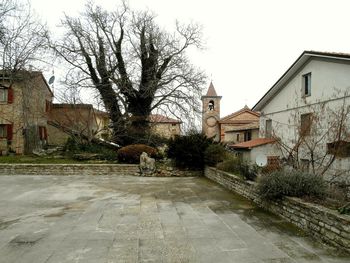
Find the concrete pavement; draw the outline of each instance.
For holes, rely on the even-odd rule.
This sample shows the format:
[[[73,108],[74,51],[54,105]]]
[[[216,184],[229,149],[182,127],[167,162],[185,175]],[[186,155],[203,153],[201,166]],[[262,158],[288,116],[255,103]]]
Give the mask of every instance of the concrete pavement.
[[[258,208],[252,203],[226,190],[205,178],[152,178],[121,176],[110,177],[106,176],[0,176],[0,262],[9,263],[31,262],[36,263],[81,262],[215,262],[264,263],[271,262],[350,262],[350,256],[340,254],[311,240],[308,236],[283,220]]]

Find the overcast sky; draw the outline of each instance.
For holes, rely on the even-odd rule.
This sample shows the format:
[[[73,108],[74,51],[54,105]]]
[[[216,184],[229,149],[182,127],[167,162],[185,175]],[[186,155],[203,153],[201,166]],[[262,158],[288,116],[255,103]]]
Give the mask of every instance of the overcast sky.
[[[257,102],[304,50],[313,50],[350,53],[350,1],[344,0],[209,0],[129,0],[130,7],[140,9],[148,8],[157,14],[159,23],[166,29],[172,30],[176,19],[182,22],[193,21],[203,25],[206,44],[206,49],[199,52],[192,52],[190,56],[194,64],[205,70],[210,80],[212,79],[218,95],[223,96],[221,103],[221,117],[240,109],[246,104],[251,108]],[[31,0],[32,6],[54,32],[64,11],[70,15],[76,15],[83,9],[85,0]],[[96,0],[95,2],[107,8],[113,8],[118,4],[118,0]]]

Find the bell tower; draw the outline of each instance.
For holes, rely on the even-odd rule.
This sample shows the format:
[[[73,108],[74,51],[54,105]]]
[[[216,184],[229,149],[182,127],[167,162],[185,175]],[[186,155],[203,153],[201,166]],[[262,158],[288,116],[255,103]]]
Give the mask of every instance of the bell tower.
[[[208,138],[212,138],[216,141],[220,141],[220,129],[219,125],[220,115],[220,101],[222,97],[223,96],[218,96],[216,92],[212,82],[211,82],[208,89],[207,94],[201,97],[202,103],[202,133],[206,135]]]

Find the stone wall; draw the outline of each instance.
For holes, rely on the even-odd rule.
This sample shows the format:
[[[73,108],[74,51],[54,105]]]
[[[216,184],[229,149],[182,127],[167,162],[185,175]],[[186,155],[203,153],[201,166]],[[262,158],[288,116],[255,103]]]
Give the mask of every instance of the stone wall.
[[[350,216],[346,215],[341,215],[337,212],[319,205],[305,202],[298,198],[287,197],[282,200],[265,202],[258,196],[254,182],[245,181],[234,175],[209,167],[205,168],[205,176],[210,179],[218,183],[226,188],[235,192],[253,201],[258,205],[270,211],[275,214],[280,216],[297,226],[305,230],[317,239],[336,247],[350,252]]]
[[[139,170],[138,165],[120,164],[0,164],[0,175],[138,175]]]

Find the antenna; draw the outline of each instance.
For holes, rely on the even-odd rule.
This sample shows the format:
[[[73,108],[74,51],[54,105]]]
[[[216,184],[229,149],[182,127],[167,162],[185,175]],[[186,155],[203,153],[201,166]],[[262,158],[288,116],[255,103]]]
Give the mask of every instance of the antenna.
[[[51,89],[53,94],[54,94],[54,80],[55,82],[54,70],[52,70],[52,75],[49,80],[48,84],[51,85]]]

